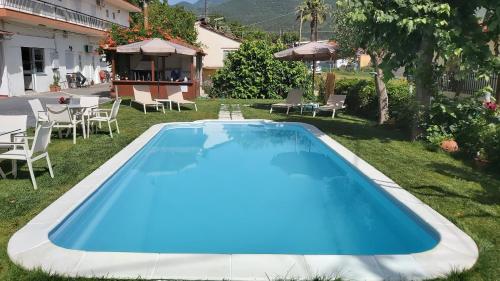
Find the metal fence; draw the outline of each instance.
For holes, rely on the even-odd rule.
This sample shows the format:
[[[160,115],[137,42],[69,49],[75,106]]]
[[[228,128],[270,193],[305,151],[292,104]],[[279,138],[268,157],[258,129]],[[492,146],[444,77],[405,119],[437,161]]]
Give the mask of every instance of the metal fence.
[[[67,8],[43,1],[39,0],[0,0],[0,7],[40,16],[53,19],[67,22],[83,26],[101,30],[109,30],[113,23],[96,17]]]
[[[478,78],[476,74],[471,74],[464,76],[459,77],[459,78],[452,74],[449,73],[444,75],[439,79],[438,84],[439,90],[444,91],[454,92],[457,94],[464,94],[471,95],[477,92],[485,87],[489,85],[493,88],[493,93],[497,92],[496,91],[498,75],[496,74],[491,75],[489,81],[483,78]]]

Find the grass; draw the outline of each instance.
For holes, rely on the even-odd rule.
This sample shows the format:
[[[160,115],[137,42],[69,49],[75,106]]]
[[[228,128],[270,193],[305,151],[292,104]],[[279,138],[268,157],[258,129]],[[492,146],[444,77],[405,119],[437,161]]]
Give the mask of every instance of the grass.
[[[145,115],[139,110],[129,107],[126,101],[120,110],[119,117],[121,133],[111,140],[105,130],[99,134],[93,134],[90,139],[85,140],[78,138],[75,146],[69,138],[60,140],[54,137],[49,150],[52,160],[56,177],[51,180],[42,160],[35,165],[39,190],[33,191],[26,166],[22,166],[17,179],[0,180],[0,280],[84,280],[49,275],[40,271],[27,271],[10,262],[6,252],[7,242],[11,235],[52,202],[119,151],[153,124],[176,121],[188,121],[217,118],[217,114],[220,103],[232,104],[239,103],[245,118],[273,119],[279,121],[293,121],[309,123],[316,126],[369,162],[419,198],[444,215],[474,238],[480,249],[480,259],[472,270],[465,272],[453,272],[448,277],[436,280],[459,281],[499,280],[500,274],[500,255],[498,238],[500,231],[499,209],[500,193],[500,175],[487,173],[476,169],[445,153],[427,151],[423,143],[406,141],[404,134],[396,130],[377,126],[368,121],[347,115],[341,115],[333,120],[328,117],[313,118],[309,116],[275,114],[269,115],[268,110],[270,101],[214,100],[198,100],[199,111],[187,110],[180,112],[168,111],[166,115],[153,111]],[[9,163],[4,162],[0,165],[5,171],[9,170]]]
[[[335,73],[336,80],[345,79],[362,79],[369,80],[373,79],[373,77],[369,72],[361,71],[353,71],[337,70],[332,71]]]
[[[24,225],[32,218],[77,183],[101,165],[147,129],[153,124],[177,121],[190,121],[202,119],[214,119],[218,117],[219,101],[198,100],[199,112],[187,109],[180,112],[168,110],[166,115],[151,110],[146,116],[138,109],[129,107],[127,101],[123,102],[118,118],[122,134],[114,134],[115,138],[111,139],[104,128],[102,133],[91,135],[90,139],[83,140],[80,136],[74,146],[70,138],[64,139],[53,138],[49,148],[49,153],[53,164],[55,179],[50,178],[48,171],[43,160],[35,162],[35,172],[39,190],[33,191],[27,168],[23,163],[16,180],[11,178],[6,180],[0,179],[0,280],[53,280],[46,274],[39,271],[28,272],[13,264],[8,257],[6,251],[8,240],[13,233]],[[10,171],[10,161],[5,161],[0,164],[4,171]],[[54,280],[67,280],[61,277]]]

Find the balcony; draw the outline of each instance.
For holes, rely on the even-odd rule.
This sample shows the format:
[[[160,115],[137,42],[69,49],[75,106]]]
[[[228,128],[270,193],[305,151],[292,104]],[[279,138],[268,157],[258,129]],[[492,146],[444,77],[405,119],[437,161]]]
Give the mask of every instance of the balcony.
[[[0,0],[0,8],[21,12],[68,23],[103,31],[110,29],[113,24],[112,22],[105,20],[70,9],[39,0]]]

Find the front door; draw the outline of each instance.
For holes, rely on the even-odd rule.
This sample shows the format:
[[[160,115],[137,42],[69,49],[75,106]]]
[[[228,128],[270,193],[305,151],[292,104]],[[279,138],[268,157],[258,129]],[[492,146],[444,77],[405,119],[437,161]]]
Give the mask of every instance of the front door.
[[[36,90],[35,86],[36,80],[36,73],[44,73],[44,49],[40,48],[21,47],[22,58],[24,81],[24,86],[25,90]]]
[[[32,56],[31,48],[25,47],[21,47],[22,59],[23,70],[24,80],[24,89],[27,90],[33,90],[33,70],[32,63],[31,63],[33,59]]]

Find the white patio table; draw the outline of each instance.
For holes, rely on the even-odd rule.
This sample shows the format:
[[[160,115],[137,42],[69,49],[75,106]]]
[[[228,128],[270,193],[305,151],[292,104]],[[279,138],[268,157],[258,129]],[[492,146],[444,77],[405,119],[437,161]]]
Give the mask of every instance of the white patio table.
[[[87,109],[94,110],[98,108],[98,106],[83,106],[79,104],[69,104],[68,107],[74,116],[77,117],[82,118],[83,123],[86,124],[85,118],[91,118],[92,116],[92,114],[90,113],[86,115],[87,114],[84,114]],[[90,134],[90,131],[86,131],[86,136],[83,137],[87,138]]]

